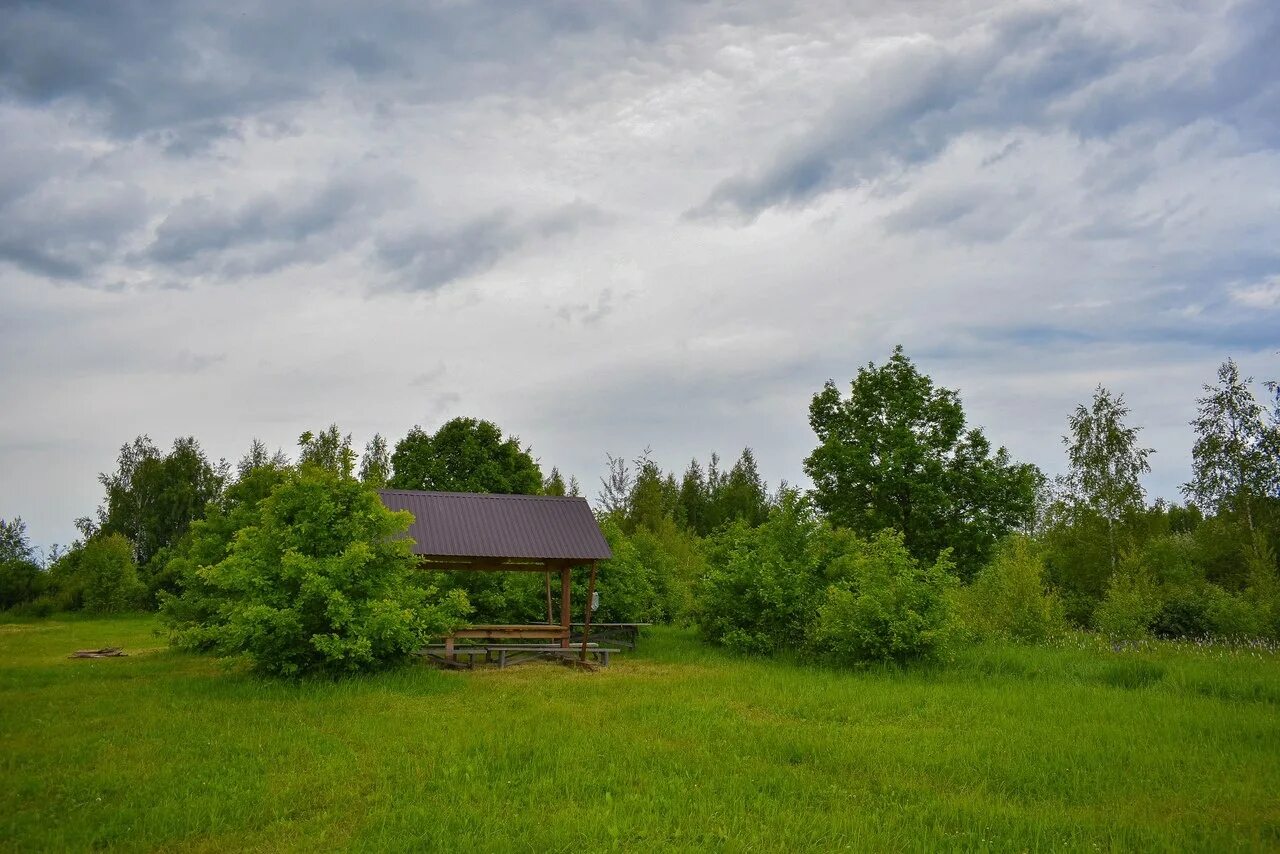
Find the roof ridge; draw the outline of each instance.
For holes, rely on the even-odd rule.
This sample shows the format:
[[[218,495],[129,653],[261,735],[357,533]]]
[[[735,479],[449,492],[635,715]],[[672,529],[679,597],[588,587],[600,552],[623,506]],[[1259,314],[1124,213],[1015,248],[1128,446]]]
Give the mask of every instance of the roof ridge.
[[[508,493],[493,493],[461,492],[438,490],[420,490],[381,488],[376,491],[383,493],[391,493],[413,495],[422,495],[445,496],[494,499],[579,500],[586,500],[584,496],[560,496]]]

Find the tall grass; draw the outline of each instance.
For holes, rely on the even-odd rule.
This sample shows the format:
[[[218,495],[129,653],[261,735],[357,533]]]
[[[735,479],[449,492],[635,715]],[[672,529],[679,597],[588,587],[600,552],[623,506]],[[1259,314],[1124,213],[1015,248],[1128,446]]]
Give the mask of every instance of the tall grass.
[[[165,650],[149,617],[117,619],[32,621],[0,626],[0,846],[9,849],[229,850],[403,849],[592,851],[601,850],[1267,850],[1280,845],[1280,658],[1273,651],[1167,644],[1120,650],[1072,637],[1052,648],[974,647],[947,665],[856,672],[727,656],[676,630],[657,630],[606,672],[582,673],[546,663],[499,671],[441,672],[422,666],[346,682],[269,683],[202,658]],[[67,660],[75,647],[124,645],[128,659]]]

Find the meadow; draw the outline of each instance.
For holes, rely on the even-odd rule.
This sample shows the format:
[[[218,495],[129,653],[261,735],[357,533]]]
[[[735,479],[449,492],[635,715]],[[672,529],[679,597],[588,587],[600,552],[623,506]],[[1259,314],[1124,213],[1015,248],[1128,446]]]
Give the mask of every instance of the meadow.
[[[152,616],[7,621],[0,628],[0,844],[4,850],[443,850],[510,851],[687,850],[958,850],[1219,851],[1280,849],[1280,656],[1274,650],[1160,643],[1118,651],[1084,634],[1049,647],[982,646],[960,650],[948,665],[840,671],[790,661],[738,658],[706,646],[684,629],[657,629],[607,670],[589,674],[550,664],[468,672],[441,672],[423,664],[342,682],[272,682],[167,647]],[[125,659],[68,660],[72,649],[123,645]]]

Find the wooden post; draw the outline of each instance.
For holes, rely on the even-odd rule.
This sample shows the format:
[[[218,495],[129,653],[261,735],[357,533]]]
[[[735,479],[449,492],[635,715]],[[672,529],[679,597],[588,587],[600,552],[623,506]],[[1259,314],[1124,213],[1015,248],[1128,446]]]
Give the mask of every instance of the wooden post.
[[[451,662],[456,660],[455,655],[454,637],[451,635],[445,636],[445,659]]]
[[[561,640],[561,648],[569,649],[569,637],[571,626],[571,570],[568,566],[561,568],[561,627],[563,631],[563,636]]]
[[[587,657],[588,642],[590,631],[594,598],[596,577],[596,562],[593,561],[590,565],[589,584],[585,607],[584,628],[580,659],[585,662]]]
[[[545,585],[546,606],[547,622],[549,625],[554,623],[552,599],[551,580],[550,570],[544,573]]]

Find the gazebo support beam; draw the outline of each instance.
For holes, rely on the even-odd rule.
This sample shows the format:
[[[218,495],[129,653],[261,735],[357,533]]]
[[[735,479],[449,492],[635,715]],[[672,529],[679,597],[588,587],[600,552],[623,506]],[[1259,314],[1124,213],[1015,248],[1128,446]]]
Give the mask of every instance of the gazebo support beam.
[[[590,569],[588,591],[585,606],[584,627],[580,659],[585,663],[587,656],[588,644],[590,633],[596,581],[596,562],[590,563]]]
[[[551,581],[551,573],[548,571],[544,573],[545,585],[546,611],[546,619],[548,624],[554,623]]]
[[[564,631],[564,635],[561,641],[561,648],[569,649],[569,634],[571,627],[571,569],[567,566],[561,569],[561,627]]]

